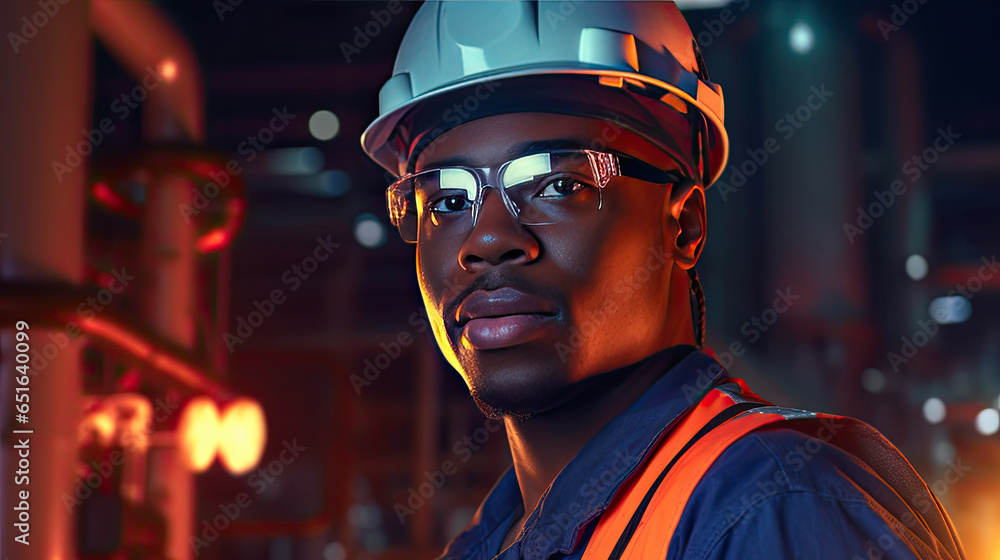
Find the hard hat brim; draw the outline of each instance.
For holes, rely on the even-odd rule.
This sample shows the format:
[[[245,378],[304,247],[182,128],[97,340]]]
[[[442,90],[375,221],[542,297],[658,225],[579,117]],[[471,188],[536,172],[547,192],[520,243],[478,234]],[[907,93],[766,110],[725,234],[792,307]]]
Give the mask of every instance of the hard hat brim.
[[[723,122],[724,118],[721,89],[716,85],[710,86],[698,80],[692,92],[645,75],[599,67],[589,68],[585,66],[556,69],[547,66],[543,68],[523,68],[493,73],[478,74],[473,78],[459,81],[411,98],[387,110],[370,124],[361,136],[361,144],[365,152],[384,169],[395,176],[404,174],[410,146],[398,141],[393,134],[412,110],[424,104],[451,95],[455,95],[484,84],[531,76],[557,77],[561,75],[590,76],[600,80],[607,87],[614,87],[615,81],[620,85],[627,81],[638,82],[654,90],[666,92],[680,99],[688,108],[696,111],[705,117],[710,138],[708,158],[710,173],[705,179],[706,188],[718,180],[724,169],[728,156],[728,138]]]

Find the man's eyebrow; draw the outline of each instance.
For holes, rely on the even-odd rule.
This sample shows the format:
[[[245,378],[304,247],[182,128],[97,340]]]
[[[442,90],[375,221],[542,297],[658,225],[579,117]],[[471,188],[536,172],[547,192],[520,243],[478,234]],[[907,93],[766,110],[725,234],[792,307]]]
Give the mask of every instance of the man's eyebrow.
[[[530,140],[515,145],[508,149],[505,155],[507,161],[526,155],[543,152],[566,149],[579,149],[585,147],[585,143],[579,140],[570,138],[558,138],[560,139],[538,140]],[[452,166],[470,166],[468,158],[459,156],[429,163],[423,166],[422,169],[428,169]]]

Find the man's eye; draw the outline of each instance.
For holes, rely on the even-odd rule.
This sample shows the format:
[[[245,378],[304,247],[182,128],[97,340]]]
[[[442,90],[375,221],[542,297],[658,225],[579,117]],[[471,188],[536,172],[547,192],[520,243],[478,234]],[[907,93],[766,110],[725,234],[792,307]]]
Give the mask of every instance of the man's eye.
[[[463,196],[455,195],[448,195],[440,198],[434,201],[429,207],[430,211],[441,213],[448,213],[459,212],[467,210],[471,207],[470,201]]]
[[[548,198],[567,197],[585,188],[585,184],[571,178],[565,177],[553,179],[546,184],[541,190],[537,192],[536,196],[543,198]]]

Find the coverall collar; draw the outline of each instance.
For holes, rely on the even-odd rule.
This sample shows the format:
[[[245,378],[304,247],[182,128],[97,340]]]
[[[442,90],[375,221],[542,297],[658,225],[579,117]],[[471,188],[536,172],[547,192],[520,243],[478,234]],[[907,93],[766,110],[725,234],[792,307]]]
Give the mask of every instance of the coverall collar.
[[[626,410],[603,427],[563,469],[543,495],[538,505],[525,522],[523,531],[504,557],[544,560],[555,553],[569,554],[580,536],[594,528],[591,523],[608,507],[622,482],[641,465],[655,445],[681,415],[709,389],[725,381],[727,375],[717,361],[703,352],[688,347],[689,353],[658,379]],[[500,551],[486,549],[496,545],[499,530],[504,535],[522,511],[522,500],[515,472],[511,466],[502,476],[481,505],[467,528],[454,540],[441,559],[492,558]],[[464,556],[451,555],[451,549],[470,551]],[[676,359],[676,347],[668,350]]]

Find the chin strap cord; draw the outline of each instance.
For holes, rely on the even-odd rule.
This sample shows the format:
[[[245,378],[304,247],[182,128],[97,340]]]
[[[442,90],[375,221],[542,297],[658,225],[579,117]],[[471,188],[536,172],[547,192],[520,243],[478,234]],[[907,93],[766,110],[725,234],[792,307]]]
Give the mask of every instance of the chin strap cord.
[[[693,294],[695,301],[696,315],[692,317],[695,327],[695,340],[698,348],[703,348],[705,343],[706,321],[706,309],[705,296],[696,270],[692,268],[687,271],[690,279],[692,296]]]

